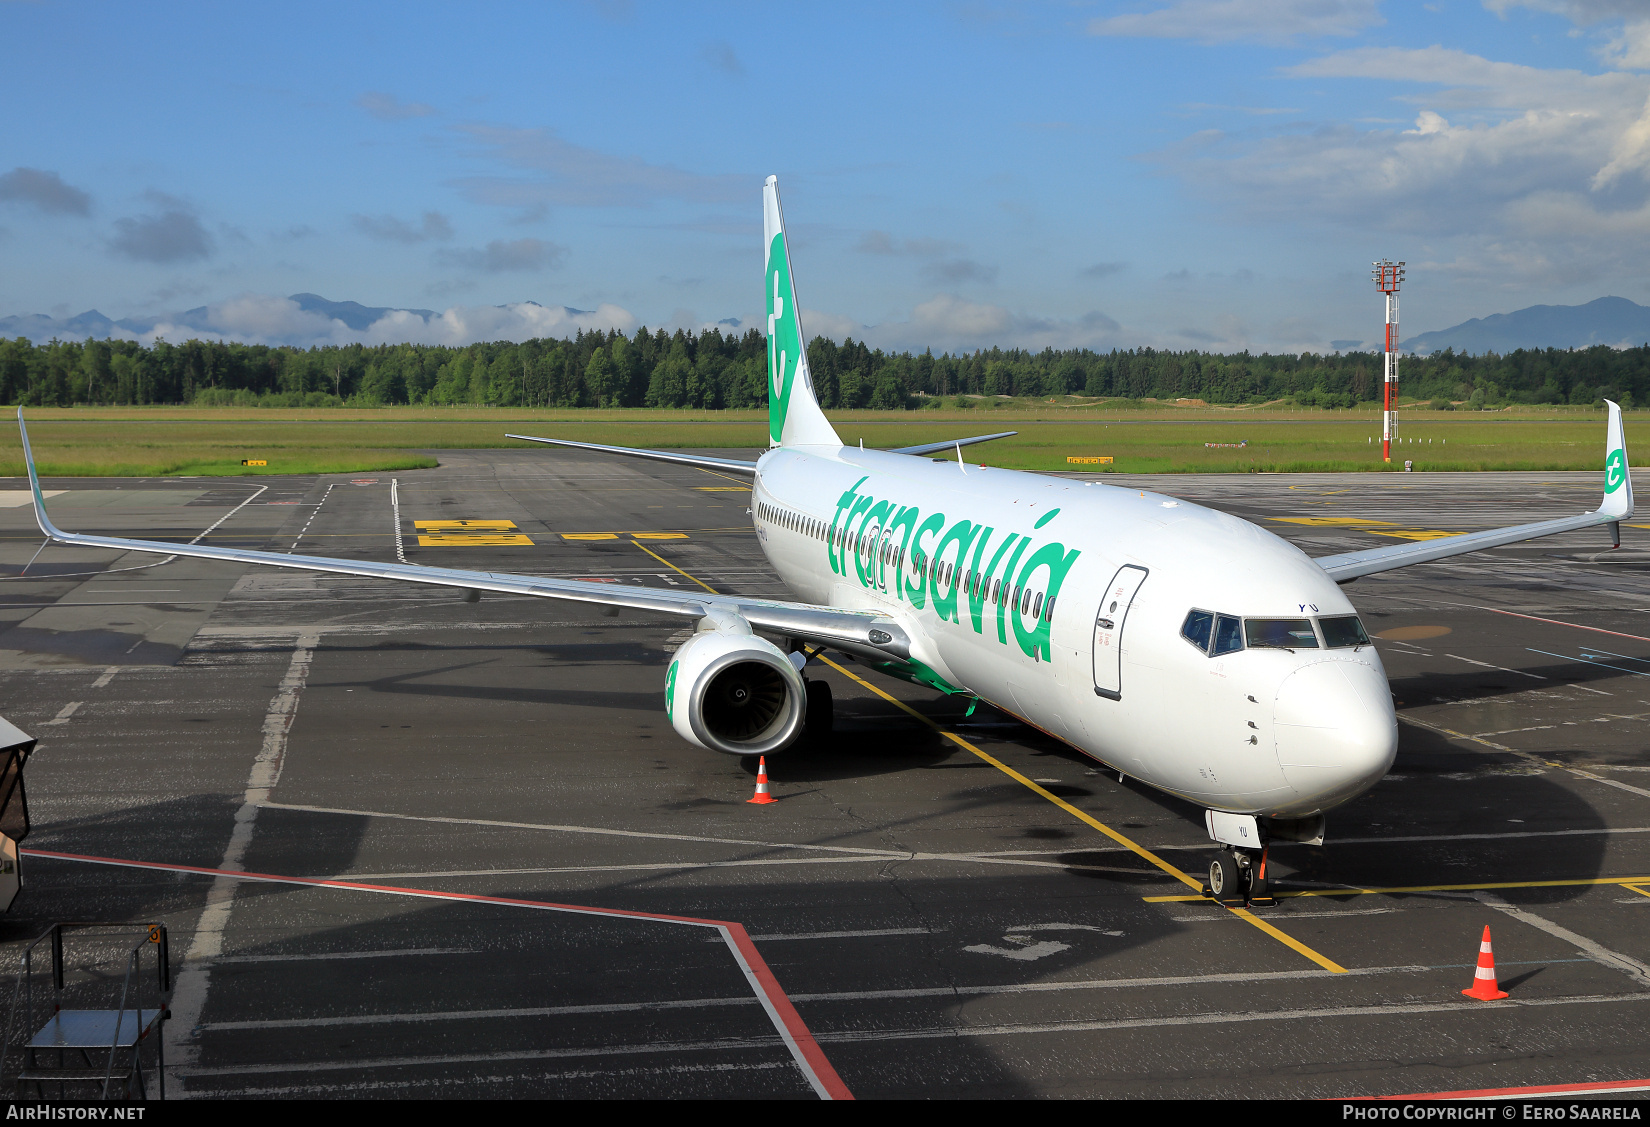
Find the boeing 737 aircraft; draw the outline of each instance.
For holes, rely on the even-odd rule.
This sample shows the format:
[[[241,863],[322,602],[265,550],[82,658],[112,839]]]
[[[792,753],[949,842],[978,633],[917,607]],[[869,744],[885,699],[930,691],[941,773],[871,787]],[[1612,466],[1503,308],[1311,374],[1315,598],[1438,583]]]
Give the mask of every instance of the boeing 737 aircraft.
[[[1322,842],[1325,813],[1377,783],[1395,758],[1397,722],[1383,665],[1340,585],[1373,573],[1600,524],[1613,526],[1634,512],[1620,409],[1609,404],[1603,501],[1597,510],[1569,518],[1315,558],[1250,522],[1155,492],[964,464],[960,446],[1001,434],[882,452],[845,446],[823,414],[810,379],[775,177],[764,185],[770,448],[756,463],[516,435],[511,437],[705,468],[752,478],[752,522],[766,556],[800,602],[77,534],[58,530],[47,516],[25,430],[23,440],[38,521],[47,538],[67,544],[188,556],[623,607],[697,620],[698,630],[674,655],[665,677],[665,710],[678,734],[700,747],[741,756],[780,752],[810,725],[829,730],[830,687],[804,678],[808,660],[827,647],[911,682],[983,699],[1117,770],[1205,808],[1209,835],[1221,846],[1210,868],[1210,893],[1227,903],[1266,899],[1264,847],[1271,839]]]

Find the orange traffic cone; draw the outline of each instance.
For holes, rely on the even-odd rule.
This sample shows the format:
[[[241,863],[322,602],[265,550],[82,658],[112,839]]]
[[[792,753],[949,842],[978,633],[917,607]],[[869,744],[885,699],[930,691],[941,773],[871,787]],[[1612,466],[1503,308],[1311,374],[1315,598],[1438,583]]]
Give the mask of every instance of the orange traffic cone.
[[[1509,996],[1506,992],[1500,990],[1497,979],[1491,942],[1490,928],[1486,926],[1483,932],[1473,986],[1461,992],[1468,997],[1486,1001],[1503,999]]]
[[[777,801],[769,791],[769,784],[765,764],[765,755],[759,759],[759,766],[755,792],[753,798],[746,801],[756,804],[769,804]]]

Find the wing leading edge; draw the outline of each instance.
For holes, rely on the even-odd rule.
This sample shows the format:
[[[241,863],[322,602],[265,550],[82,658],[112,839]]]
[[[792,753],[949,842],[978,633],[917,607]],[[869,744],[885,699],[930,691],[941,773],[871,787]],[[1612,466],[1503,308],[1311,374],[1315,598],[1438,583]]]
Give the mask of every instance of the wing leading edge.
[[[81,546],[210,559],[498,593],[548,598],[701,619],[733,613],[758,629],[881,659],[909,657],[909,637],[899,623],[871,612],[858,613],[825,606],[706,593],[692,593],[584,581],[333,558],[72,533],[57,528],[48,516],[20,407],[18,419],[35,512],[41,531],[52,541]],[[889,641],[872,642],[873,631]]]
[[[1615,525],[1633,515],[1634,503],[1620,407],[1608,400],[1604,495],[1599,509],[1581,515],[1431,540],[1408,543],[1322,557],[1314,560],[1330,577],[1341,583],[1371,574],[1560,533],[1606,524]],[[1613,529],[1615,541],[1619,544],[1619,529]]]

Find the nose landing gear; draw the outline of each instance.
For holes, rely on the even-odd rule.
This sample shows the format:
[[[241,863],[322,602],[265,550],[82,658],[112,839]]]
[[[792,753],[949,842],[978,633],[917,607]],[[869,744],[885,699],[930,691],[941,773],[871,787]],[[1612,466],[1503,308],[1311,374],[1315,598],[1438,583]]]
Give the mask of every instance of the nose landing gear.
[[[1271,892],[1266,850],[1224,846],[1210,863],[1208,883],[1203,890],[1203,895],[1227,907],[1272,906],[1276,903]]]

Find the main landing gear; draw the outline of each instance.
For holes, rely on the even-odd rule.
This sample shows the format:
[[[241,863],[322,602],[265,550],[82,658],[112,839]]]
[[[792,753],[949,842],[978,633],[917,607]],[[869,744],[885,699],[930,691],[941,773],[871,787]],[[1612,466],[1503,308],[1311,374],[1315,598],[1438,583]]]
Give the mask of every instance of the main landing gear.
[[[1244,848],[1227,845],[1222,847],[1210,864],[1208,881],[1202,895],[1231,908],[1258,906],[1269,907],[1276,903],[1270,888],[1266,848]]]
[[[806,685],[806,706],[804,731],[807,736],[817,739],[829,735],[833,729],[834,715],[833,698],[830,684],[822,680],[807,680]]]

